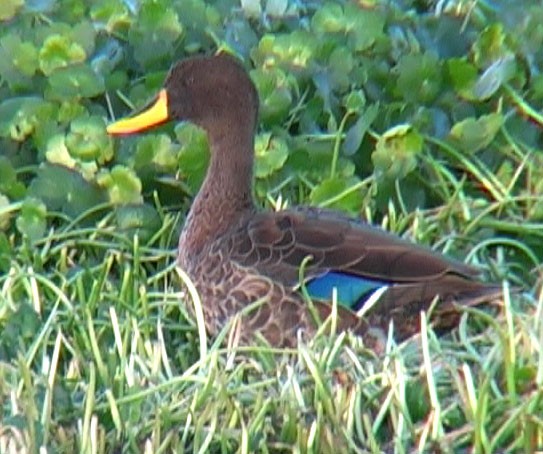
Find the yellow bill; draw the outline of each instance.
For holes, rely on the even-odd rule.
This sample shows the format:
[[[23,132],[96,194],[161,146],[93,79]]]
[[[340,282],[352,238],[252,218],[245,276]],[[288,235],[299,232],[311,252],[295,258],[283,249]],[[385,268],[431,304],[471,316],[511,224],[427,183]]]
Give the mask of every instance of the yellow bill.
[[[167,93],[165,89],[162,89],[159,93],[156,102],[151,106],[136,116],[127,118],[121,119],[107,126],[107,133],[113,135],[128,134],[140,131],[164,122],[168,119],[168,104]]]

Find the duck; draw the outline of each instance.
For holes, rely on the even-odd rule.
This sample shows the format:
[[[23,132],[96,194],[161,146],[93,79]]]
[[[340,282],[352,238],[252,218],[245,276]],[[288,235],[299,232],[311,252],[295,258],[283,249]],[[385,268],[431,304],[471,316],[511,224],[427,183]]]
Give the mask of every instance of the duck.
[[[379,349],[391,332],[396,342],[402,342],[420,332],[421,312],[431,310],[431,322],[438,333],[452,330],[458,323],[462,312],[461,307],[491,302],[502,295],[501,285],[481,282],[478,269],[337,211],[308,206],[301,206],[275,211],[265,211],[257,208],[252,194],[255,134],[258,126],[259,95],[247,71],[237,58],[225,53],[209,56],[192,56],[179,61],[172,66],[160,91],[149,107],[138,114],[115,121],[107,126],[107,133],[114,136],[138,133],[168,121],[189,121],[207,132],[210,149],[210,162],[202,185],[192,203],[179,238],[177,264],[192,281],[200,297],[207,333],[214,337],[237,316],[240,321],[238,334],[241,343],[249,345],[259,337],[274,347],[293,348],[302,339],[314,335],[321,323],[334,312],[338,331],[349,331],[361,337],[370,348]]]

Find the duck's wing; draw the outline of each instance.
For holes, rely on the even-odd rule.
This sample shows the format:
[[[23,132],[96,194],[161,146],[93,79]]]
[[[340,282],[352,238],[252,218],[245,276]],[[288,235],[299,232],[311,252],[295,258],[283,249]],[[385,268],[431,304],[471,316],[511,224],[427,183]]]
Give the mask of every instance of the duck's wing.
[[[300,208],[272,213],[257,213],[243,223],[243,227],[235,232],[228,242],[231,259],[243,266],[249,267],[290,289],[298,289],[302,282],[311,297],[321,301],[331,300],[335,291],[338,302],[364,318],[370,325],[387,327],[390,320],[394,320],[396,336],[403,339],[418,330],[419,312],[427,309],[437,297],[440,301],[434,317],[435,324],[444,330],[458,322],[457,304],[474,305],[497,298],[502,293],[499,286],[484,284],[475,280],[479,273],[476,269],[376,228],[329,211],[310,208]]]

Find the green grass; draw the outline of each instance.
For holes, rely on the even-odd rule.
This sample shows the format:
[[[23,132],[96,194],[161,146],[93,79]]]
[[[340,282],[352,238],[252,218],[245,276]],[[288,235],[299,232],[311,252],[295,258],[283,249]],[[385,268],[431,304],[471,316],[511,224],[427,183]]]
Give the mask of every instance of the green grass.
[[[532,452],[543,445],[543,293],[535,297],[510,293],[506,286],[504,302],[486,310],[467,310],[456,333],[439,338],[423,323],[420,336],[399,346],[390,337],[385,355],[379,357],[365,348],[357,337],[329,332],[334,323],[326,322],[315,340],[301,341],[297,349],[282,351],[262,345],[238,347],[228,328],[204,349],[205,331],[187,316],[183,302],[191,304],[190,295],[181,292],[180,279],[174,267],[174,252],[163,247],[172,237],[175,218],[166,213],[163,228],[147,247],[116,234],[107,217],[98,229],[62,228],[34,247],[22,246],[8,273],[0,279],[0,315],[7,320],[2,336],[3,356],[13,360],[0,362],[0,397],[4,411],[0,434],[0,452],[36,451],[42,445],[55,452],[110,452],[115,448],[133,452],[274,452],[421,451],[455,452],[472,448],[477,452],[517,451]],[[434,229],[432,213],[420,213],[417,217],[398,215],[397,224],[408,223],[422,236],[422,224]]]

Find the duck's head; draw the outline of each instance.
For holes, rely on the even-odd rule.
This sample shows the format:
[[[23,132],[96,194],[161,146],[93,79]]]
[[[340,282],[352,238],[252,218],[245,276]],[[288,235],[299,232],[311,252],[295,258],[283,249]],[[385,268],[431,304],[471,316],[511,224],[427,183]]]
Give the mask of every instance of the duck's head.
[[[225,54],[209,57],[194,57],[180,61],[172,67],[164,83],[164,87],[159,93],[155,102],[139,114],[110,124],[106,129],[110,135],[135,133],[171,120],[192,122],[205,129],[211,137],[219,139],[226,134],[234,134],[252,136],[256,125],[258,108],[258,96],[254,85],[242,65],[234,58]]]

